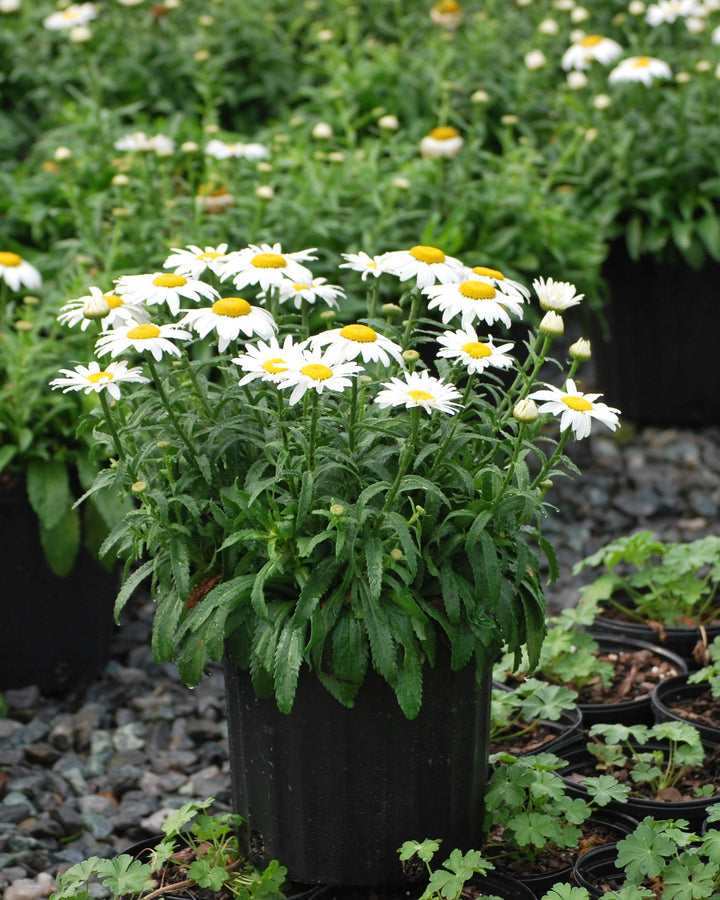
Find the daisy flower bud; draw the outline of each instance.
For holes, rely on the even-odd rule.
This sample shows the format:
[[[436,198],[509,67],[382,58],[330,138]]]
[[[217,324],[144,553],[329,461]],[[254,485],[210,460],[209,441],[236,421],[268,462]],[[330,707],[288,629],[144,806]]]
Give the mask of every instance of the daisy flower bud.
[[[584,338],[580,338],[569,347],[569,355],[574,359],[581,361],[587,361],[592,357],[590,341]]]
[[[529,398],[526,398],[518,401],[513,410],[513,417],[520,422],[531,422],[537,419],[539,414],[537,406],[533,400]]]
[[[539,325],[539,330],[543,333],[552,336],[558,336],[563,334],[564,330],[564,323],[562,317],[556,312],[552,310],[548,310],[543,317]]]
[[[329,510],[332,515],[337,517],[341,516],[346,512],[345,508],[342,504],[336,503],[330,506]]]

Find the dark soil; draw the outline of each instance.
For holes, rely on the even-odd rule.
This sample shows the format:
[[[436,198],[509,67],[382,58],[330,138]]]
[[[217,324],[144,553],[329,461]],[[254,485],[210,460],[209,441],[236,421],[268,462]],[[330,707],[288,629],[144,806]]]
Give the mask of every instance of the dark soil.
[[[624,651],[600,652],[596,654],[598,660],[612,663],[615,669],[613,680],[608,686],[603,686],[599,680],[588,684],[580,691],[579,703],[604,704],[649,698],[655,686],[664,679],[680,674],[672,663],[659,655],[645,649]]]
[[[490,743],[490,754],[503,752],[518,756],[536,751],[572,728],[573,727],[539,720],[529,723],[516,719],[507,730],[499,735],[496,740]]]
[[[666,704],[673,713],[697,725],[704,725],[720,729],[720,698],[714,698],[709,689],[705,692],[684,702],[677,701]]]

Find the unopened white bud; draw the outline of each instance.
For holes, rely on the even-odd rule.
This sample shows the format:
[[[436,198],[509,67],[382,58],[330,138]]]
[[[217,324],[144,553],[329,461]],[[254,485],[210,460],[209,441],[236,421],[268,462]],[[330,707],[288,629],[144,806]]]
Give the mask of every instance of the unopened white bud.
[[[536,403],[530,398],[526,398],[518,401],[513,410],[513,414],[514,418],[521,422],[531,422],[536,420],[539,414]]]
[[[564,322],[561,315],[551,309],[545,313],[539,325],[539,329],[542,333],[553,336],[558,336],[563,334],[564,330]]]

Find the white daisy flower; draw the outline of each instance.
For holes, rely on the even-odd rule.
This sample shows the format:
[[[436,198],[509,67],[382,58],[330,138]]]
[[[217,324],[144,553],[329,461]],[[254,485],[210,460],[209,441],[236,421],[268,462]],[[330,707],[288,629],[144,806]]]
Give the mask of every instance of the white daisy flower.
[[[650,86],[654,79],[668,79],[672,77],[672,73],[668,64],[662,60],[653,57],[643,56],[636,56],[623,59],[609,74],[610,83],[625,82],[642,82],[645,86]]]
[[[720,25],[713,30],[711,37],[711,42],[714,44],[720,44]]]
[[[443,251],[431,246],[418,245],[406,250],[385,252],[380,258],[380,263],[384,271],[396,276],[403,282],[414,278],[418,287],[422,288],[431,286],[438,282],[442,284],[458,281],[464,268],[463,264],[457,259],[447,256]]]
[[[303,300],[312,305],[319,300],[331,307],[338,308],[338,298],[345,299],[345,292],[340,286],[328,284],[325,278],[319,277],[305,282],[295,282],[288,279],[281,282],[279,286],[279,298],[281,303],[290,302],[294,305],[295,309],[300,309]]]
[[[278,387],[282,389],[293,388],[288,403],[293,406],[303,397],[308,390],[315,390],[319,395],[325,391],[341,392],[352,385],[352,378],[363,371],[361,366],[351,361],[339,362],[333,357],[316,349],[304,349],[298,356],[289,358],[290,366],[278,382]]]
[[[290,368],[297,369],[302,365],[304,344],[294,344],[293,335],[287,335],[281,347],[276,337],[272,336],[268,342],[258,341],[257,345],[245,344],[246,352],[232,361],[247,373],[238,382],[242,386],[257,379],[274,382],[281,381]]]
[[[575,286],[571,283],[555,281],[551,278],[545,279],[541,277],[533,280],[533,287],[538,297],[539,303],[542,309],[560,312],[580,303],[584,297],[584,294],[577,294]]]
[[[175,149],[175,142],[170,138],[162,134],[156,134],[149,139],[149,149],[156,153],[159,156],[169,156],[173,154]]]
[[[74,329],[78,324],[83,332],[98,318],[102,319],[103,328],[107,330],[121,324],[131,321],[141,324],[150,321],[148,312],[140,302],[127,300],[114,293],[103,293],[98,287],[90,286],[88,295],[68,301],[61,307],[57,318],[60,323]],[[98,310],[104,307],[106,311],[104,315],[98,315]]]
[[[486,281],[506,296],[513,297],[520,302],[529,299],[530,295],[530,290],[524,285],[517,281],[508,278],[499,270],[483,266],[476,266],[471,268],[466,276],[469,279],[479,278],[481,280]]]
[[[164,269],[173,269],[176,274],[182,275],[197,280],[208,269],[215,273],[217,261],[227,255],[228,243],[222,243],[215,247],[207,246],[203,249],[195,245],[188,245],[183,249],[174,248],[163,264]]]
[[[128,368],[128,364],[124,361],[111,362],[103,370],[96,361],[92,361],[87,366],[79,365],[72,369],[60,369],[61,376],[50,381],[50,386],[54,389],[62,389],[63,393],[82,390],[86,395],[94,392],[99,393],[106,390],[115,400],[120,400],[121,392],[119,386],[120,382],[146,383],[150,380],[142,374],[142,369],[138,367]]]
[[[186,326],[192,328],[202,338],[206,337],[211,331],[215,331],[218,337],[218,348],[220,353],[224,352],[232,340],[236,340],[241,333],[247,337],[257,336],[269,339],[275,332],[277,327],[270,313],[261,307],[253,306],[244,299],[239,297],[218,298],[210,307],[182,311],[187,314],[177,323],[178,327]]]
[[[182,351],[171,341],[176,340],[189,340],[193,337],[191,333],[172,324],[157,325],[152,323],[132,323],[102,332],[95,345],[96,353],[99,357],[108,353],[114,358],[130,349],[140,352],[150,352],[155,360],[159,361],[165,353],[180,357]]]
[[[612,430],[616,429],[620,411],[596,400],[601,394],[584,394],[577,389],[573,379],[568,379],[564,391],[551,384],[546,384],[545,388],[531,393],[529,399],[544,401],[538,408],[539,413],[550,413],[560,417],[560,431],[571,429],[578,440],[590,435],[592,420],[596,419]]]
[[[522,302],[513,297],[498,292],[494,286],[483,280],[473,279],[457,283],[426,287],[423,292],[430,298],[428,309],[439,309],[442,314],[442,320],[445,325],[456,316],[461,316],[461,328],[468,328],[475,320],[484,322],[490,325],[499,320],[509,327],[512,321],[511,315],[522,318],[523,314]]]
[[[512,342],[495,346],[491,335],[486,342],[480,341],[476,332],[471,326],[454,332],[447,331],[438,337],[438,342],[443,348],[437,353],[438,357],[450,358],[461,362],[471,374],[479,374],[487,368],[492,367],[505,369],[513,366],[515,360],[506,353],[514,347]]]
[[[695,0],[659,0],[647,8],[645,19],[648,24],[655,26],[666,23],[671,23],[675,21],[679,18],[702,14],[702,5]]]
[[[459,153],[465,141],[458,130],[451,126],[440,126],[431,130],[420,142],[420,150],[422,157],[426,159],[443,158],[453,158]]]
[[[144,131],[136,131],[125,135],[114,142],[114,148],[121,151],[134,152],[150,152],[153,148],[151,139]]]
[[[264,291],[279,287],[286,278],[297,283],[312,281],[313,276],[310,270],[301,263],[317,258],[313,255],[314,249],[284,254],[279,243],[273,245],[263,244],[259,246],[255,245],[231,253],[218,263],[217,270],[222,280],[232,279],[235,287],[239,289],[248,285],[257,285]]]
[[[382,408],[403,406],[409,409],[420,407],[430,414],[435,410],[452,415],[462,406],[459,402],[461,395],[455,387],[430,374],[426,371],[420,372],[405,372],[403,378],[392,377],[390,382],[382,384],[383,389],[375,396],[375,402]]]
[[[149,306],[166,304],[173,315],[178,315],[182,299],[198,301],[202,298],[213,300],[219,296],[217,291],[211,286],[200,280],[178,274],[162,273],[120,276],[115,282],[116,293],[132,302],[141,302]]]
[[[391,366],[391,357],[402,365],[402,348],[390,339],[378,333],[372,328],[364,324],[354,323],[320,333],[310,338],[310,346],[315,347],[328,347],[327,351],[328,355],[340,362],[361,358],[365,363],[379,362],[385,366]]]
[[[561,66],[567,71],[588,69],[594,60],[606,65],[612,63],[622,55],[623,49],[619,43],[609,38],[596,34],[587,35],[571,45],[564,53],[561,59]]]
[[[226,142],[216,139],[211,139],[205,147],[205,154],[217,159],[240,158],[252,160],[257,160],[267,158],[270,154],[267,148],[260,143]]]
[[[97,9],[93,3],[87,2],[80,4],[71,4],[64,9],[53,13],[46,17],[43,22],[45,28],[51,30],[57,31],[70,29],[79,25],[86,25],[97,16]]]
[[[385,271],[382,262],[382,256],[378,255],[372,257],[363,251],[356,254],[348,253],[342,253],[341,256],[347,261],[339,264],[339,268],[345,268],[362,273],[361,277],[364,282],[370,276],[377,278]]]
[[[0,278],[14,291],[19,291],[22,287],[32,290],[40,288],[42,284],[42,278],[38,270],[18,254],[10,251],[0,251]]]

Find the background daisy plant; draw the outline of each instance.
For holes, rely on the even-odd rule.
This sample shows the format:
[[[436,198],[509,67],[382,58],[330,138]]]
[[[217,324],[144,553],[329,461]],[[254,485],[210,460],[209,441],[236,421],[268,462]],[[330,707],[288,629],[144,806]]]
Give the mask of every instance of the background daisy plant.
[[[58,391],[81,394],[96,402],[80,429],[96,441],[95,455],[105,463],[88,495],[107,489],[135,503],[103,547],[126,560],[126,578],[117,600],[118,612],[141,582],[148,581],[156,603],[153,646],[158,659],[176,658],[186,683],[196,684],[208,659],[220,659],[226,646],[252,673],[258,693],[274,693],[281,710],[291,709],[300,668],[309,667],[340,702],[350,705],[370,667],[386,678],[409,718],[420,710],[424,668],[446,647],[454,668],[474,665],[483,670],[502,647],[537,657],[544,631],[544,598],[540,555],[548,556],[551,578],[556,568],[552,550],[541,534],[549,478],[574,471],[562,452],[568,439],[584,437],[600,424],[615,430],[619,412],[577,388],[577,368],[590,354],[586,340],[573,345],[558,386],[546,384],[550,350],[568,308],[582,300],[572,284],[541,278],[530,289],[498,270],[467,263],[429,244],[372,255],[360,250],[335,260],[332,289],[311,270],[317,259],[333,272],[333,260],[320,250],[290,251],[276,243],[236,248],[195,244],[169,252],[163,271],[118,277],[107,295],[96,289],[61,315],[65,328],[95,330],[95,357],[64,368],[51,384]],[[136,321],[114,315],[116,295],[143,308]],[[538,323],[522,342],[516,333],[525,314]]]

